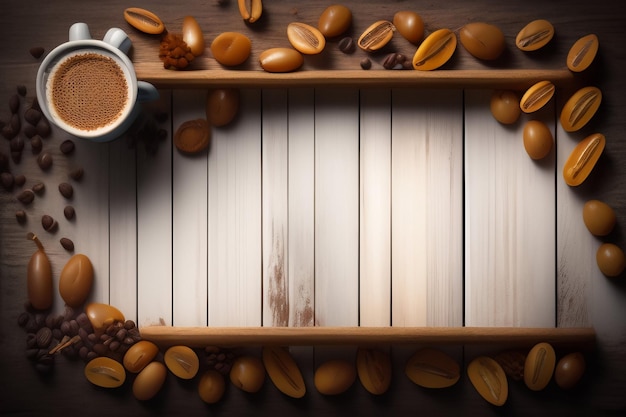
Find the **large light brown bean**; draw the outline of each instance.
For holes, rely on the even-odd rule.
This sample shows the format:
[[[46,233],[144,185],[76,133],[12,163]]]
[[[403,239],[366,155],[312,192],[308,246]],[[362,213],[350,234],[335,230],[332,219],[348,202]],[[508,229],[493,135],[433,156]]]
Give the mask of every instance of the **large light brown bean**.
[[[279,48],[271,48],[264,51],[259,55],[259,61],[261,66],[265,71],[275,73],[282,73],[294,71],[301,67],[304,61],[302,54],[295,49],[278,47]]]
[[[210,47],[212,55],[218,63],[227,66],[236,66],[244,63],[250,55],[251,51],[251,40],[246,36],[237,32],[223,32],[216,37],[212,42]]]
[[[76,254],[71,257],[66,264],[61,272],[59,282],[59,293],[67,305],[76,308],[83,305],[90,293],[93,284],[94,272],[93,266],[89,258],[83,254]]]
[[[131,346],[125,354],[123,358],[123,364],[126,370],[133,373],[138,373],[155,358],[159,351],[158,347],[153,342],[146,340],[140,340]]]
[[[321,14],[318,23],[318,30],[327,38],[331,38],[339,36],[348,30],[352,22],[352,14],[349,8],[343,5],[335,4],[327,7]]]
[[[51,264],[43,248],[43,246],[35,234],[29,233],[28,238],[34,241],[37,245],[38,249],[31,257],[27,269],[27,289],[29,301],[33,308],[43,310],[50,308],[53,302],[53,285]]]

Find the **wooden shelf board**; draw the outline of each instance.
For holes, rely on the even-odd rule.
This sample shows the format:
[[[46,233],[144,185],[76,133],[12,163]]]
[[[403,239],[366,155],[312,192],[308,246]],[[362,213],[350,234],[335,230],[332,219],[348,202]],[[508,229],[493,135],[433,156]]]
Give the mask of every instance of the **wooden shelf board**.
[[[271,345],[293,346],[300,345],[312,346],[325,345],[392,345],[411,344],[444,345],[492,345],[531,346],[539,342],[547,342],[557,346],[575,346],[581,349],[591,349],[595,342],[595,332],[593,328],[528,328],[506,327],[286,327],[186,327],[164,326],[147,326],[140,329],[142,338],[152,341],[159,345],[168,346],[180,344],[199,348],[213,345],[222,346]]]

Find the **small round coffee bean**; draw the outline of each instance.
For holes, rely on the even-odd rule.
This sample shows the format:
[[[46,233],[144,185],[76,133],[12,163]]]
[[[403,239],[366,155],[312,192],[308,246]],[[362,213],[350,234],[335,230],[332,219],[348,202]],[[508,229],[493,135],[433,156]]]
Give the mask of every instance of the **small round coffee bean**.
[[[43,144],[42,139],[39,135],[35,134],[35,135],[31,137],[30,141],[31,149],[32,153],[35,155],[40,153],[43,147]]]
[[[50,136],[51,132],[51,127],[49,122],[48,121],[45,117],[41,117],[41,118],[36,127],[37,131],[37,134],[41,136],[42,138],[46,138]]]
[[[32,203],[32,200],[33,202],[35,196],[32,190],[28,189],[25,189],[27,190],[23,190],[20,194],[18,194],[17,198],[21,203],[26,205]]]
[[[33,192],[34,192],[37,194],[42,194],[45,190],[45,184],[42,182],[36,182],[32,187]]]
[[[64,208],[64,215],[67,220],[72,220],[75,216],[75,210],[73,206],[69,205]]]
[[[44,53],[45,51],[43,47],[37,46],[38,47],[34,47],[30,48],[29,52],[33,57],[37,59],[41,57]]]
[[[26,181],[26,179],[25,175],[21,174],[19,174],[14,177],[15,186],[16,185],[20,187],[24,185]]]
[[[18,85],[16,89],[17,89],[17,92],[20,96],[25,97],[27,93],[27,89],[25,85]]]
[[[52,155],[47,152],[43,152],[38,156],[37,161],[38,164],[41,169],[45,171],[49,170],[53,163],[53,160]]]
[[[50,344],[52,340],[52,332],[50,328],[46,327],[42,327],[36,334],[37,345],[38,347],[43,349],[47,348]]]
[[[73,189],[72,185],[66,182],[62,182],[58,187],[59,191],[63,197],[67,199],[71,199],[73,195]]]
[[[370,69],[372,64],[369,58],[365,58],[361,60],[360,63],[361,68],[365,70],[369,70]]]
[[[29,139],[33,138],[37,133],[36,127],[29,124],[25,126],[24,125],[23,132],[25,137]]]
[[[10,150],[13,152],[21,152],[24,148],[24,139],[19,136],[18,136],[11,139],[10,144]]]
[[[16,114],[19,110],[20,102],[19,96],[17,94],[13,94],[9,99],[9,108],[12,114]]]
[[[344,37],[339,41],[338,46],[339,50],[345,54],[350,54],[354,52],[356,48],[354,40],[350,37]]]
[[[42,117],[42,112],[34,108],[30,107],[25,111],[24,116],[24,120],[30,124],[32,126],[37,126]]]
[[[68,139],[61,143],[60,148],[61,152],[66,155],[70,154],[74,151],[75,147],[74,143],[72,140]]]
[[[22,224],[26,223],[27,219],[27,216],[24,210],[17,210],[15,214],[17,222],[20,224]]]
[[[76,181],[80,181],[82,178],[84,174],[84,170],[82,167],[78,167],[69,172],[69,177],[72,179]]]
[[[64,238],[66,237],[62,238],[61,237],[60,242],[61,244],[64,249],[70,252],[73,252],[74,250],[74,245],[73,241],[68,238]]]
[[[15,183],[15,179],[13,175],[9,172],[3,172],[0,176],[0,182],[1,182],[4,189],[8,191],[12,190]]]
[[[55,231],[58,225],[58,223],[49,215],[43,215],[41,220],[42,224],[43,227],[45,231],[51,232]]]

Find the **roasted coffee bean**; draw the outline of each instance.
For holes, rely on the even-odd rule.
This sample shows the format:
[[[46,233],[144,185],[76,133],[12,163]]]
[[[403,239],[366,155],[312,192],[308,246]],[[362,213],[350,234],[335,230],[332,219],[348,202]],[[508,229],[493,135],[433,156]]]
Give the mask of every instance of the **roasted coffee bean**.
[[[43,144],[42,139],[39,135],[35,134],[35,135],[31,137],[30,141],[31,149],[33,155],[39,154],[43,148]]]
[[[33,185],[32,189],[36,194],[40,194],[44,192],[42,191],[45,191],[45,184],[42,182],[38,182]]]
[[[73,206],[69,205],[64,208],[64,215],[67,220],[72,220],[75,216],[75,210]]]
[[[41,136],[42,138],[46,138],[50,136],[51,132],[51,127],[49,122],[48,121],[45,117],[41,117],[41,118],[36,127],[37,131],[37,134]]]
[[[354,52],[356,48],[354,40],[350,37],[344,37],[339,41],[338,46],[339,50],[344,53],[346,54],[350,54]]]
[[[37,161],[37,162],[39,166],[42,170],[46,171],[50,169],[53,163],[53,160],[52,155],[47,152],[43,152],[38,156]]]
[[[67,182],[63,182],[59,184],[58,188],[61,195],[67,199],[71,199],[73,195],[73,186]]]
[[[27,89],[25,85],[18,85],[16,88],[17,92],[20,96],[25,97],[27,93]]]
[[[36,334],[37,344],[38,347],[43,349],[47,348],[50,344],[52,340],[52,332],[50,328],[46,327],[42,327]]]
[[[10,144],[10,148],[11,152],[20,152],[23,150],[24,146],[24,140],[20,137],[18,136],[11,139]]]
[[[44,230],[50,232],[54,232],[59,224],[54,220],[54,218],[49,215],[43,215],[41,220]]]
[[[64,249],[70,252],[73,252],[74,250],[74,245],[73,241],[68,238],[64,238],[66,237],[60,239],[60,243]]]
[[[14,180],[16,185],[20,187],[24,185],[26,181],[26,179],[25,175],[21,174],[19,174],[15,176]]]
[[[369,58],[363,58],[360,62],[361,69],[368,70],[370,69],[372,64]]]
[[[83,178],[84,173],[84,169],[82,167],[78,167],[69,172],[69,177],[72,179],[76,181],[78,181]]]
[[[19,110],[20,104],[20,100],[18,95],[17,94],[13,94],[9,99],[9,108],[12,114],[16,114]]]
[[[17,210],[15,214],[16,215],[16,219],[19,224],[23,224],[27,221],[27,217],[25,211],[23,210]]]
[[[43,47],[42,47],[36,46],[38,47],[34,47],[30,48],[29,52],[34,58],[38,59],[43,55],[45,51]]]
[[[26,138],[30,139],[37,135],[37,130],[35,126],[28,124],[23,128],[23,133]]]
[[[30,107],[25,111],[24,116],[24,120],[25,120],[32,126],[37,126],[42,117],[42,112],[34,108]]]
[[[34,194],[32,190],[28,189],[25,190],[24,190],[19,194],[18,194],[17,198],[21,203],[26,205],[31,203],[34,199]]]
[[[10,125],[11,124],[7,124],[3,126],[1,131],[2,135],[4,138],[9,140],[16,136],[17,134]]]
[[[403,69],[406,61],[406,56],[398,53],[389,53],[383,62],[383,67],[386,69]]]
[[[0,176],[0,181],[2,185],[5,190],[10,191],[13,189],[15,182],[14,175],[9,172],[3,172]]]
[[[75,147],[74,143],[72,140],[68,139],[64,141],[60,144],[60,149],[62,153],[67,155],[72,153],[74,151]]]

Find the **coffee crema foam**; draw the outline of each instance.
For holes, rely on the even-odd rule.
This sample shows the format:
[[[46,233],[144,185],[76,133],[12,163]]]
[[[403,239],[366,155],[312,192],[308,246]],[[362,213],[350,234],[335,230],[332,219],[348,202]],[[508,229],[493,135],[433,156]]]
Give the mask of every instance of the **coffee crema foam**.
[[[128,104],[129,94],[125,73],[114,59],[97,53],[88,52],[71,56],[58,64],[49,77],[47,91],[49,104],[60,119],[73,128],[84,131],[93,131],[107,126],[117,121],[122,115]]]

